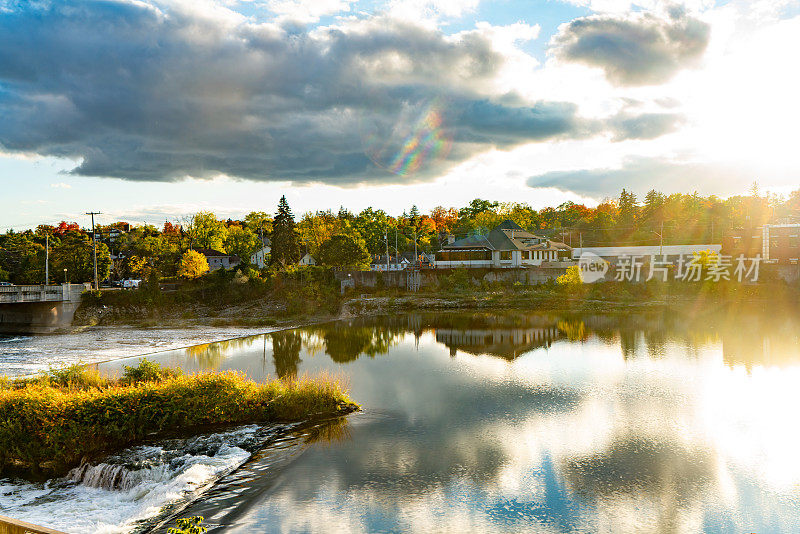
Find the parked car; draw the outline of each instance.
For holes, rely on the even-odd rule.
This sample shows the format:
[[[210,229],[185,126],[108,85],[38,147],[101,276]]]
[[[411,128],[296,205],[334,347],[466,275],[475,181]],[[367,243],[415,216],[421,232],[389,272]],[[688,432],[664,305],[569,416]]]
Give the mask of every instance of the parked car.
[[[122,287],[130,289],[134,288],[138,288],[140,284],[143,281],[140,279],[125,279],[127,280],[123,280],[123,284]]]
[[[0,282],[0,286],[13,286],[13,284],[9,282]]]

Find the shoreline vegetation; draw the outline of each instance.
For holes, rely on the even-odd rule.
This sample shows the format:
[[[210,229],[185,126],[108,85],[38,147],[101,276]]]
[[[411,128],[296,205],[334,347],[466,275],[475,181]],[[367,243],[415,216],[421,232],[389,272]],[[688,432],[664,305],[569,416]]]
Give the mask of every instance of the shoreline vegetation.
[[[531,286],[504,282],[490,282],[477,278],[464,268],[439,277],[437,286],[421,288],[417,293],[400,288],[383,287],[350,289],[345,295],[339,295],[339,284],[330,268],[306,267],[267,278],[247,277],[235,272],[219,273],[184,285],[173,291],[160,291],[156,285],[129,291],[88,292],[76,315],[75,326],[194,327],[198,326],[233,327],[286,327],[376,314],[414,311],[506,309],[571,313],[592,312],[663,311],[696,314],[721,308],[785,306],[792,310],[800,307],[800,284],[787,282],[765,273],[762,281],[754,284],[742,284],[735,282],[604,282],[592,284],[549,282]]]
[[[9,473],[35,477],[64,475],[71,467],[164,433],[225,425],[278,422],[292,422],[345,415],[359,409],[338,382],[326,377],[256,383],[237,372],[186,374],[142,359],[137,367],[126,367],[121,378],[104,378],[98,371],[79,365],[51,371],[38,377],[12,380],[0,377],[0,468],[0,474]]]

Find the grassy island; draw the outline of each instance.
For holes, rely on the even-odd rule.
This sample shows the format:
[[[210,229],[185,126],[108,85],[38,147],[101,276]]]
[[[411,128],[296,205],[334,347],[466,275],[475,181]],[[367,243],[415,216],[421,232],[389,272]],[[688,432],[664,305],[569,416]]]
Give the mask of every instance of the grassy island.
[[[289,422],[349,413],[358,409],[337,382],[326,378],[256,383],[235,372],[207,373],[186,376],[143,359],[137,367],[127,367],[120,379],[105,379],[97,371],[78,366],[50,372],[38,378],[10,380],[0,378],[0,472],[10,470],[33,473],[60,474],[86,459],[119,449],[160,433],[200,428],[206,426],[255,422]]]

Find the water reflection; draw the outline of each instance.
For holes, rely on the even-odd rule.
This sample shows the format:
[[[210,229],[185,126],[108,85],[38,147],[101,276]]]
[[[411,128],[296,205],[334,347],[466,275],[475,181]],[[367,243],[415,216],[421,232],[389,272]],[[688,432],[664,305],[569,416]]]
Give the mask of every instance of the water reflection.
[[[212,525],[235,532],[537,531],[544,532],[795,532],[800,530],[800,431],[795,424],[794,407],[800,403],[800,320],[728,313],[702,319],[655,315],[583,316],[507,313],[458,314],[454,313],[354,320],[253,337],[214,348],[208,361],[191,351],[164,353],[163,362],[190,368],[240,369],[257,379],[326,372],[342,376],[366,411],[349,417],[347,426],[330,425],[306,432],[303,442],[274,464],[274,450],[269,448],[244,468],[248,478],[221,500],[212,498],[185,511],[206,516]]]
[[[272,341],[273,357],[276,376],[282,379],[288,379],[297,377],[298,365],[301,363],[300,352],[302,348],[303,340],[299,332],[293,330],[289,331],[275,333],[270,336]]]

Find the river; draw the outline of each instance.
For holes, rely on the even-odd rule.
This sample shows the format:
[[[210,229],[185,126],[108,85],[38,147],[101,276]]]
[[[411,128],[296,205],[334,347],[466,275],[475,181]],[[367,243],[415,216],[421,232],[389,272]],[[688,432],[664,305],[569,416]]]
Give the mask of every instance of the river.
[[[236,369],[256,379],[326,373],[342,378],[364,410],[345,419],[309,425],[245,426],[199,436],[176,436],[140,445],[47,484],[0,480],[0,513],[72,532],[122,532],[155,530],[169,514],[200,515],[215,532],[800,532],[800,436],[795,411],[800,402],[800,321],[774,311],[767,315],[722,314],[696,322],[668,315],[564,316],[528,313],[414,314],[337,322],[161,352],[147,357],[188,371]],[[136,358],[99,363],[101,371],[115,375]]]

